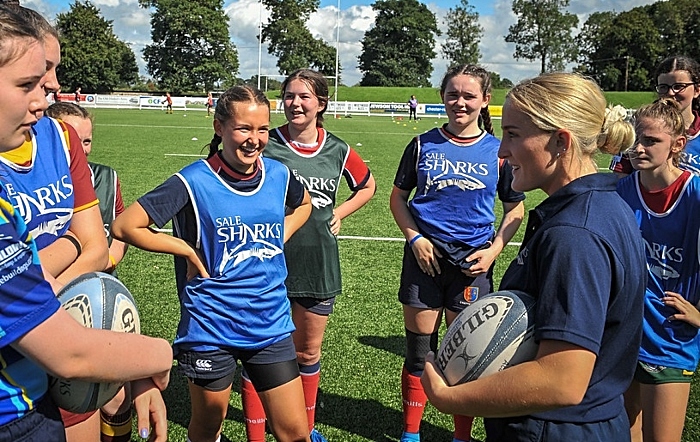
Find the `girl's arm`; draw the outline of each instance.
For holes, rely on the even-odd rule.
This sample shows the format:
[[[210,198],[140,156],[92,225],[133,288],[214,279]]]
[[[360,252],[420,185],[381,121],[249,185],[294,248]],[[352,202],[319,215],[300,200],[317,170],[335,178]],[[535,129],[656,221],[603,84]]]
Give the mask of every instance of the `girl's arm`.
[[[207,270],[193,247],[183,240],[162,232],[157,232],[149,227],[154,223],[140,203],[135,202],[116,218],[111,227],[112,234],[115,238],[144,250],[160,253],[165,253],[185,258],[190,264],[194,266],[202,277],[209,277]]]
[[[308,191],[304,188],[304,196],[301,205],[288,213],[284,219],[284,242],[286,243],[297,230],[302,227],[304,223],[308,220],[312,210],[311,200]]]
[[[390,198],[390,209],[397,224],[407,241],[408,241],[422,271],[432,276],[441,272],[437,259],[441,256],[437,250],[427,238],[420,236],[420,232],[409,210],[407,202],[410,194],[410,190],[402,190],[394,185]]]
[[[352,193],[348,199],[334,209],[332,218],[330,224],[331,233],[338,235],[341,225],[341,221],[345,218],[361,208],[373,197],[376,191],[376,183],[374,177],[370,174],[364,186]]]
[[[123,382],[150,377],[157,387],[162,390],[167,386],[173,355],[170,345],[166,340],[142,335],[87,328],[78,323],[63,308],[59,308],[52,316],[16,341],[12,344],[18,351],[35,361],[46,371],[57,377],[97,382]]]
[[[76,236],[82,247],[82,251],[72,264],[57,277],[59,281],[65,284],[69,282],[80,275],[94,271],[102,271],[110,266],[108,249],[106,237],[104,233],[104,228],[98,204],[86,209],[74,213],[71,222],[69,230]]]
[[[464,273],[470,276],[474,276],[487,272],[497,257],[515,234],[523,221],[524,215],[524,203],[520,201],[518,202],[503,202],[503,209],[504,213],[503,218],[494,238],[493,243],[487,248],[478,251],[467,257],[467,261],[477,261]]]

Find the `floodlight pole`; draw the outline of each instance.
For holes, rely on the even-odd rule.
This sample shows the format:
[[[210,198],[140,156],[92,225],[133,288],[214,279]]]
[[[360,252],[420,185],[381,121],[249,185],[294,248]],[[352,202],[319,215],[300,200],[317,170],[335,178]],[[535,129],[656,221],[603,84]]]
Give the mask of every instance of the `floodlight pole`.
[[[338,0],[337,5],[336,40],[336,48],[335,71],[335,79],[334,102],[334,118],[337,118],[337,110],[338,106],[337,99],[338,94],[339,62],[339,42],[340,20],[340,0]]]
[[[259,5],[259,33],[258,37],[259,41],[258,54],[258,65],[257,86],[260,90],[261,82],[261,65],[262,43],[262,13],[263,5],[262,0],[260,0]]]

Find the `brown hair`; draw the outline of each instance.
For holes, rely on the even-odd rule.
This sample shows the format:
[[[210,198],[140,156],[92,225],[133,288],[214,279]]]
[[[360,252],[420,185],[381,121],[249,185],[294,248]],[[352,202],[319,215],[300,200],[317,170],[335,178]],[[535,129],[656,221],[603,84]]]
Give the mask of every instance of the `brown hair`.
[[[651,103],[641,107],[633,114],[633,119],[635,130],[637,130],[642,119],[647,118],[662,123],[672,137],[677,138],[685,135],[685,126],[679,103],[675,100],[671,99],[659,99]],[[679,165],[682,151],[673,153],[672,160],[674,167]]]
[[[291,81],[297,79],[305,83],[317,98],[319,103],[323,105],[323,109],[318,113],[316,123],[317,127],[323,127],[323,123],[324,119],[323,115],[327,108],[327,105],[329,101],[329,91],[328,84],[324,76],[319,72],[309,69],[299,69],[288,76],[282,83],[281,87],[282,97],[286,93],[286,89]]]
[[[214,118],[223,124],[235,115],[235,108],[238,103],[254,103],[260,105],[264,105],[270,108],[270,102],[261,90],[249,85],[235,86],[229,89],[222,94],[217,101]],[[221,137],[215,133],[210,143],[206,146],[209,150],[208,159],[218,152],[218,148],[222,141]]]
[[[92,120],[92,115],[84,108],[72,102],[54,102],[46,109],[45,114],[50,117],[60,119],[67,116],[73,116],[85,119],[89,119]]]
[[[0,4],[0,67],[7,64],[19,56],[26,48],[34,42],[42,42],[42,34],[20,13],[18,8],[9,6],[4,4]]]
[[[440,88],[440,96],[444,101],[444,95],[448,82],[453,78],[460,75],[465,75],[470,76],[478,80],[481,85],[481,91],[484,98],[491,93],[492,88],[491,75],[487,70],[477,65],[465,64],[461,65],[456,65],[449,68],[443,77]],[[480,126],[490,134],[493,135],[494,131],[488,106],[481,109],[479,116],[479,120]]]

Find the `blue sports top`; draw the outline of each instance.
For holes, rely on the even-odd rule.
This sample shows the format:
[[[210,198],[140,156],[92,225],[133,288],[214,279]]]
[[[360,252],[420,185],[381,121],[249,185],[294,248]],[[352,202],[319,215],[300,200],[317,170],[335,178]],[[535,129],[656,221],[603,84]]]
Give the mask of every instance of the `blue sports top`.
[[[693,136],[689,136],[685,149],[681,153],[679,168],[690,171],[696,174],[700,174],[700,133]]]
[[[3,186],[0,190],[0,425],[16,420],[35,408],[36,402],[44,396],[48,387],[47,375],[36,363],[17,352],[11,344],[43,322],[57,311],[60,305],[50,286],[44,279],[40,265],[36,246],[19,212],[9,203]]]
[[[675,308],[664,305],[661,299],[666,291],[678,293],[696,307],[700,301],[700,215],[700,177],[693,175],[685,182],[682,193],[665,213],[655,213],[645,203],[642,197],[639,180],[639,172],[635,173],[619,181],[618,192],[632,209],[644,239],[648,277],[644,303],[644,327],[639,359],[647,363],[692,371],[696,369],[700,356],[700,334],[697,328],[681,320],[668,321],[668,317],[677,312]]]
[[[31,164],[27,166],[18,165],[0,156],[0,164],[12,171],[4,176],[8,200],[15,206],[27,225],[31,234],[40,250],[51,244],[68,230],[74,209],[74,187],[70,171],[70,154],[66,140],[63,135],[63,129],[56,120],[46,117],[40,119],[32,128],[32,155]],[[37,140],[41,140],[43,147],[38,155]]]
[[[509,163],[499,162],[498,151],[501,141],[485,132],[475,139],[464,140],[451,135],[443,128],[435,128],[415,138],[406,148],[394,181],[396,187],[403,190],[417,189],[409,203],[409,209],[421,233],[446,244],[454,244],[478,247],[491,240],[495,232],[494,224],[496,219],[494,208],[496,193],[503,202],[518,202],[525,199],[525,195],[510,188],[511,176]]]
[[[632,212],[616,191],[617,178],[612,173],[587,175],[577,179],[555,192],[529,213],[528,223],[521,250],[503,275],[500,290],[517,289],[536,297],[535,337],[537,341],[546,340],[563,341],[583,348],[597,355],[588,387],[581,404],[535,414],[537,419],[582,424],[604,421],[624,413],[622,395],[627,389],[633,377],[641,335],[643,302],[646,279],[644,245]],[[497,421],[511,423],[523,418],[504,418]]]
[[[184,184],[188,198],[194,209],[195,222],[182,223],[179,216],[174,219],[174,236],[190,239],[201,255],[210,277],[206,278],[196,277],[189,281],[178,278],[178,287],[181,306],[181,317],[174,343],[176,355],[180,350],[208,351],[223,347],[250,349],[264,348],[289,336],[294,329],[284,283],[287,273],[283,251],[285,204],[288,187],[292,181],[303,191],[302,185],[291,179],[289,170],[279,162],[268,158],[258,160],[257,185],[244,187],[234,185],[221,177],[208,161],[198,161],[186,167],[175,175],[175,179]],[[157,220],[163,217],[155,212],[158,201],[148,194],[138,200],[152,219]],[[152,192],[158,196],[157,189]]]

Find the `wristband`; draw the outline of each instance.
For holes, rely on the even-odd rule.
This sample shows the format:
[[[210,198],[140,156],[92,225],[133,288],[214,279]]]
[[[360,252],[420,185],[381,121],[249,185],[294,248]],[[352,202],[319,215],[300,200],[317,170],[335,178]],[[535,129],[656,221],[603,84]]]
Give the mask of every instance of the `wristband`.
[[[415,236],[408,242],[409,248],[413,246],[413,245],[418,239],[423,238],[423,235],[419,233]]]
[[[65,234],[59,238],[61,238],[66,239],[73,244],[76,250],[78,258],[81,255],[82,249],[79,241],[74,237],[70,235],[66,234]]]
[[[114,270],[116,268],[117,264],[117,263],[114,257],[113,257],[110,253],[109,258],[112,268],[110,269]]]

